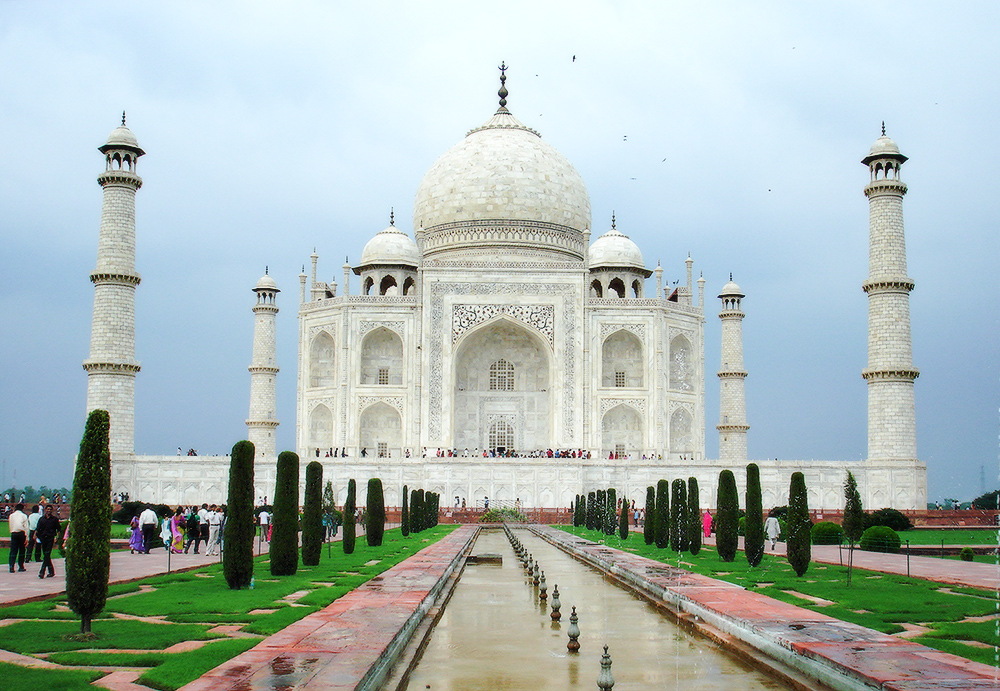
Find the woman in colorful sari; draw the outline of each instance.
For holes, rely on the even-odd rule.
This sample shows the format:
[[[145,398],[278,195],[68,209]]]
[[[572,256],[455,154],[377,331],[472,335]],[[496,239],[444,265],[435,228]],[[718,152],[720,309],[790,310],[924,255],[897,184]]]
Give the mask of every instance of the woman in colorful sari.
[[[141,553],[144,551],[142,534],[140,528],[138,516],[133,516],[130,523],[131,532],[129,544],[130,552],[134,554],[137,551]]]
[[[178,506],[171,520],[171,534],[172,532],[171,549],[175,554],[184,552],[184,538],[186,518],[183,514],[183,508]]]

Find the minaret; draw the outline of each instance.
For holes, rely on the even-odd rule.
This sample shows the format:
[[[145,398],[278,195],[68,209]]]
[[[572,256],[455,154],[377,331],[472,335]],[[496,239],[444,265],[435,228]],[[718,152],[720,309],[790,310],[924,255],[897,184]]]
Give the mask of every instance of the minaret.
[[[900,167],[907,159],[892,140],[886,136],[883,122],[882,133],[862,162],[870,169],[870,181],[863,191],[869,200],[869,276],[862,286],[868,296],[869,318],[868,345],[868,363],[862,374],[868,385],[868,460],[917,460],[913,384],[919,373],[912,363],[909,305],[909,294],[915,284],[907,275],[902,203],[907,187],[900,179]]]
[[[275,325],[278,308],[275,303],[276,294],[280,292],[272,278],[266,272],[253,289],[257,296],[257,301],[252,310],[255,316],[252,362],[250,367],[251,383],[249,416],[246,422],[248,429],[248,439],[254,444],[257,461],[268,461],[276,458],[276,430],[279,424],[276,418],[276,376],[279,370],[276,364],[276,348]]]
[[[98,148],[106,157],[106,170],[97,177],[103,191],[103,199],[96,270],[89,276],[95,287],[90,353],[82,365],[88,374],[87,412],[97,409],[108,410],[110,417],[110,451],[112,458],[134,454],[134,405],[135,375],[141,368],[135,357],[135,290],[141,279],[135,268],[135,196],[143,181],[135,172],[137,159],[144,154],[132,132],[126,126],[123,112],[122,124],[111,133],[106,143]]]
[[[719,296],[724,306],[719,314],[721,322],[721,368],[718,374],[720,381],[720,424],[716,426],[719,431],[719,456],[722,461],[744,462],[747,458],[747,432],[750,427],[746,424],[745,381],[747,373],[743,368],[742,321],[745,315],[741,310],[741,300],[744,296],[730,274],[730,279]]]

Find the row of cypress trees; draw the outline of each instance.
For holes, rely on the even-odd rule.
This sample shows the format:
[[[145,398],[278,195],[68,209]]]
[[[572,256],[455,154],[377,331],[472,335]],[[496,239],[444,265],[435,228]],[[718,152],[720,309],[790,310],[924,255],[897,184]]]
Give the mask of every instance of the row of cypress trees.
[[[654,544],[661,549],[668,547],[677,552],[688,551],[696,555],[701,549],[700,515],[700,502],[697,478],[690,477],[687,482],[680,478],[675,479],[672,483],[664,479],[659,480],[656,486],[647,487],[645,512],[644,537],[646,544]]]

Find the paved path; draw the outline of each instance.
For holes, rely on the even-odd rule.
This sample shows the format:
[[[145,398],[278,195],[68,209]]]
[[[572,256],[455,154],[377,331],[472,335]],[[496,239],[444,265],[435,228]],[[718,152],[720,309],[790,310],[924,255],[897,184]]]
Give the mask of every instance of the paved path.
[[[908,568],[906,554],[885,554],[862,551],[855,548],[853,560],[854,567],[880,572],[907,575],[909,567],[909,576],[947,584],[980,588],[995,591],[1000,589],[1000,568],[994,560],[966,562],[960,560],[910,555]],[[833,545],[812,545],[812,561],[830,564],[847,564],[849,550]],[[766,552],[785,556],[786,544],[779,542],[773,552]],[[715,536],[704,540],[704,544],[715,545]],[[743,538],[739,538],[739,549],[743,549]],[[983,560],[987,558],[979,555],[976,559]]]

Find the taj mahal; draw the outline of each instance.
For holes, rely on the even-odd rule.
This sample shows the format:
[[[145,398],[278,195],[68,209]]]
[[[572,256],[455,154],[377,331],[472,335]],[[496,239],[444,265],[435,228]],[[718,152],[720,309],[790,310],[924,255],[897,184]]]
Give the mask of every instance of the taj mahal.
[[[277,426],[276,377],[297,375],[296,450],[304,463],[318,459],[342,503],[349,479],[382,478],[388,505],[400,505],[403,484],[440,493],[443,504],[493,505],[518,502],[525,507],[566,507],[578,493],[611,486],[641,506],[647,487],[662,479],[697,477],[703,506],[714,507],[718,473],[730,467],[742,489],[746,463],[760,465],[764,507],[786,504],[791,472],[805,473],[810,509],[841,510],[846,470],[854,472],[866,507],[925,508],[927,467],[917,459],[909,304],[914,282],[907,276],[900,169],[906,158],[884,131],[861,162],[870,170],[864,190],[870,209],[869,277],[862,287],[868,296],[868,448],[865,460],[755,460],[747,457],[747,437],[754,411],[746,409],[742,328],[746,295],[732,277],[696,278],[691,256],[673,258],[685,267],[686,281],[665,287],[662,267],[648,268],[642,252],[613,218],[593,222],[587,185],[571,163],[507,108],[506,76],[500,71],[499,109],[436,160],[415,188],[412,235],[394,223],[371,236],[355,264],[344,263],[342,283],[319,281],[320,258],[315,249],[298,285],[298,373],[280,374],[276,365],[276,318],[283,293],[267,273],[253,287],[254,334],[250,367],[248,439],[256,445],[256,495],[273,497]],[[111,414],[112,487],[139,500],[172,503],[225,502],[230,459],[224,456],[149,456],[134,452],[134,392],[140,368],[135,356],[134,303],[140,280],[135,264],[135,203],[142,181],[135,169],[144,152],[123,119],[101,148],[107,168],[97,179],[103,190],[90,355],[83,365],[88,375],[87,410],[106,408]],[[719,459],[705,458],[707,381],[720,386]],[[705,318],[717,308],[721,326],[721,362],[705,364]]]

